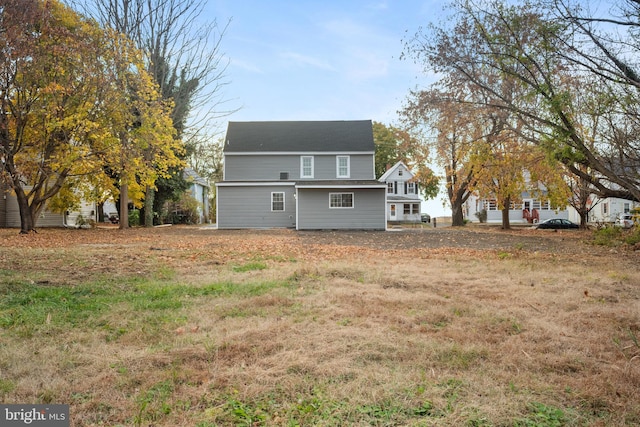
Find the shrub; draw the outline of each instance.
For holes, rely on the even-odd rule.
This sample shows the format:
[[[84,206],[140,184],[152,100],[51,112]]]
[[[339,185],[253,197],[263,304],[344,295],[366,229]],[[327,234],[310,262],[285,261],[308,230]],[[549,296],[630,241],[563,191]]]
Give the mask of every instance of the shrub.
[[[481,211],[475,213],[475,216],[479,219],[480,223],[485,223],[487,220],[487,211],[486,209],[482,209]]]
[[[595,231],[593,237],[593,243],[597,245],[606,246],[616,246],[621,243],[620,238],[621,240],[622,230],[618,227],[610,226],[606,226]]]
[[[128,217],[129,226],[132,227],[139,226],[140,224],[140,210],[136,209],[134,209],[129,212]]]

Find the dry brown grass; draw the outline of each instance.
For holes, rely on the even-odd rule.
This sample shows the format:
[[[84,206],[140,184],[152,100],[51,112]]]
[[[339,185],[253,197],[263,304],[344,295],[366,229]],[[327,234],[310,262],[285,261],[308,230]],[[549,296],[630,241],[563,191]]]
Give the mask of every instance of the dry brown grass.
[[[123,233],[116,230],[68,231],[48,230],[34,236],[14,236],[15,231],[0,231],[0,368],[0,400],[6,403],[70,403],[73,425],[203,425],[635,425],[640,423],[640,351],[633,339],[640,336],[640,276],[637,253],[595,251],[573,235],[548,235],[553,239],[569,239],[573,252],[530,252],[511,248],[488,250],[411,247],[390,250],[357,242],[316,243],[295,232],[232,232],[155,229]],[[65,314],[52,301],[48,314],[12,323],[20,304],[7,298],[22,287],[80,289],[83,284],[104,288],[114,296],[107,309],[96,308],[84,321],[59,320]],[[181,290],[166,299],[154,289]],[[251,263],[263,263],[264,269],[251,268]],[[179,302],[161,307],[147,304]],[[33,305],[45,303],[32,296]]]

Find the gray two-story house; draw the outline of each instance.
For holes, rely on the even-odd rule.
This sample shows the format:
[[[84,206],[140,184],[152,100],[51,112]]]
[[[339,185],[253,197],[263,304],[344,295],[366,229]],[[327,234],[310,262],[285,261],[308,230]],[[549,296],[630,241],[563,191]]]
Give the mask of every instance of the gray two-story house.
[[[288,121],[266,122],[229,122],[224,144],[224,180],[216,184],[217,228],[294,228],[298,230],[313,229],[355,229],[386,230],[386,185],[375,179],[374,156],[375,149],[371,121]]]

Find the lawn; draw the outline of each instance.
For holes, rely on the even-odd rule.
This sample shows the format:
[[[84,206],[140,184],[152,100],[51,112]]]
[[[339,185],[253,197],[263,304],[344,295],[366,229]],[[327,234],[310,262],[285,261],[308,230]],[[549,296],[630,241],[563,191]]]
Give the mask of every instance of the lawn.
[[[430,229],[383,232],[297,232],[289,230],[225,231],[186,226],[148,229],[44,230],[22,237],[14,230],[0,230],[0,401],[4,403],[69,403],[72,426],[344,426],[632,426],[640,423],[640,250],[594,246],[591,232],[566,232]]]

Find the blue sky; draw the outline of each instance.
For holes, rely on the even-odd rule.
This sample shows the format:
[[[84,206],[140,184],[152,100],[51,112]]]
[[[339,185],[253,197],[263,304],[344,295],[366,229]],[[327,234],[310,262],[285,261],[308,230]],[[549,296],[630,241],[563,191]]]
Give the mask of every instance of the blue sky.
[[[225,119],[234,121],[309,120],[352,120],[369,119],[391,125],[397,122],[397,113],[411,88],[429,83],[428,78],[422,75],[420,67],[407,60],[400,60],[403,38],[416,32],[419,28],[442,16],[443,0],[327,0],[323,1],[269,0],[209,0],[208,12],[221,23],[233,19],[222,41],[222,50],[231,62],[226,73],[229,83],[224,92],[231,108],[241,107],[239,111]]]

